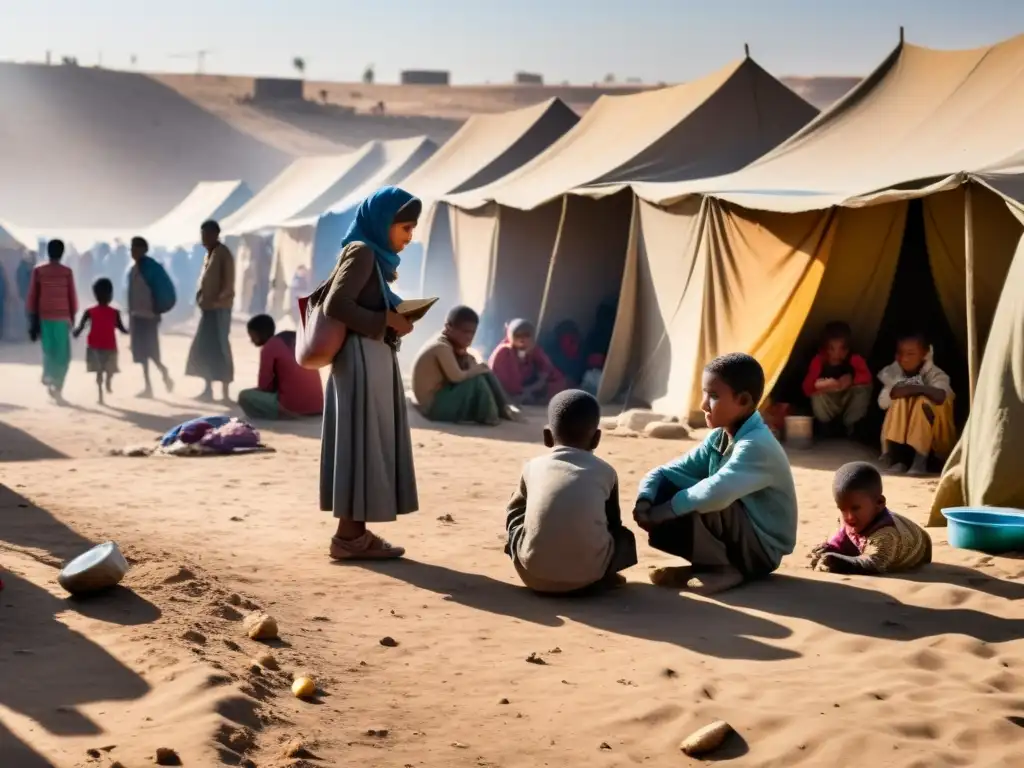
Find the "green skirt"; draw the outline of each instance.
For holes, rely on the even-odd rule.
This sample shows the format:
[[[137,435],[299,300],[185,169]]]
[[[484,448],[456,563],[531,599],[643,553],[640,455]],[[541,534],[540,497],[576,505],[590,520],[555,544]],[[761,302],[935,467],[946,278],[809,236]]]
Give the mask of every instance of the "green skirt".
[[[455,423],[476,423],[491,426],[499,424],[501,419],[501,409],[495,392],[489,381],[489,375],[482,375],[456,384],[447,384],[437,393],[431,406],[425,415],[432,421]]]
[[[40,337],[43,360],[43,375],[42,379],[44,384],[55,388],[59,391],[63,389],[71,359],[70,322],[66,320],[44,320],[40,320]]]

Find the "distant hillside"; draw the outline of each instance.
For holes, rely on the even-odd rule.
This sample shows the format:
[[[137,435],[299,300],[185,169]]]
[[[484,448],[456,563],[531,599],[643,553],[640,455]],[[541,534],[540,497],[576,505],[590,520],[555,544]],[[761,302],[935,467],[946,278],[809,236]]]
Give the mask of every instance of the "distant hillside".
[[[63,226],[147,225],[176,205],[199,181],[243,179],[258,187],[275,175],[290,160],[287,155],[259,141],[251,133],[239,131],[160,82],[139,74],[69,66],[24,65],[0,63],[0,204],[0,217],[22,225],[59,223]]]
[[[423,134],[443,143],[471,114],[502,112],[558,97],[582,114],[602,95],[632,93],[660,86],[624,85],[556,86],[481,85],[477,86],[408,86],[389,84],[366,85],[361,83],[311,82],[305,84],[305,102],[286,102],[270,106],[248,103],[253,87],[253,78],[204,75],[153,74],[155,78],[240,129],[291,154],[325,153],[341,147],[351,148],[375,138],[401,138]],[[782,81],[819,109],[829,106],[860,80],[854,77],[782,78]],[[386,108],[384,117],[371,112],[381,101]]]

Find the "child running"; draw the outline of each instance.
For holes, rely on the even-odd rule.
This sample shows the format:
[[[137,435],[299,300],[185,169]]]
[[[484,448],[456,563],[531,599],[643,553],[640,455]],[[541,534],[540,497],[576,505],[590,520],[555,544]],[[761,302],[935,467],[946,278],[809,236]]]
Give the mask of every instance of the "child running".
[[[833,494],[842,518],[842,525],[832,537],[811,552],[811,569],[835,573],[875,575],[909,570],[932,561],[932,544],[928,533],[914,522],[889,510],[884,496],[882,479],[877,469],[867,462],[852,462],[843,466],[836,472],[833,483]]]
[[[77,327],[73,330],[73,335],[76,339],[89,324],[86,355],[87,371],[96,374],[96,379],[99,403],[104,404],[104,392],[112,393],[112,378],[118,371],[116,329],[127,335],[128,331],[123,324],[120,311],[110,306],[113,298],[113,283],[107,278],[99,278],[93,285],[93,293],[97,304],[84,312]]]
[[[638,563],[634,533],[622,526],[616,471],[593,453],[600,441],[600,407],[594,397],[580,390],[566,390],[552,398],[548,408],[548,424],[543,433],[544,444],[552,451],[525,464],[519,484],[508,505],[506,554],[510,555],[519,577],[527,587],[539,593],[562,594],[589,592],[599,588],[625,583],[619,572]]]
[[[910,333],[898,337],[895,361],[881,370],[877,376],[883,386],[877,402],[886,413],[881,434],[882,449],[881,462],[892,473],[906,473],[919,476],[928,473],[928,458],[934,454],[938,460],[944,460],[952,450],[957,440],[953,409],[954,396],[948,375],[934,364],[930,344],[922,333]],[[900,454],[913,456],[908,469]]]
[[[703,370],[703,409],[707,426],[713,430],[701,445],[680,458],[649,472],[641,482],[633,518],[648,534],[651,547],[688,560],[691,566],[658,568],[650,573],[652,583],[711,594],[738,586],[748,580],[764,577],[777,569],[783,556],[794,550],[797,525],[797,505],[794,481],[786,454],[757,411],[766,383],[761,365],[750,355],[733,353],[712,360]]]

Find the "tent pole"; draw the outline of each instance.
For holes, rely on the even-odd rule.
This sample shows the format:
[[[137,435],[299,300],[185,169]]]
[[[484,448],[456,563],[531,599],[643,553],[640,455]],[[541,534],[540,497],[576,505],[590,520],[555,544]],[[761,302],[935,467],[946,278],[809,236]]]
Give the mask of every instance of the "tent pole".
[[[969,403],[973,404],[977,381],[979,364],[977,326],[974,280],[975,257],[974,250],[974,233],[972,203],[972,184],[969,180],[964,186],[964,234],[965,256],[966,312],[967,347],[969,383]]]

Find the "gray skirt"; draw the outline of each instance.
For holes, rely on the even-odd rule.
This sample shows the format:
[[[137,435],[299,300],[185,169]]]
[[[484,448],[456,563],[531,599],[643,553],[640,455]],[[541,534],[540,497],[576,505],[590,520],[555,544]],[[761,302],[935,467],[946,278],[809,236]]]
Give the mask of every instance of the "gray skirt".
[[[334,517],[370,523],[388,522],[418,509],[418,498],[406,401],[396,354],[386,343],[351,334],[334,361],[326,388],[322,431],[320,473],[320,508],[333,513]]]
[[[210,381],[229,383],[233,382],[233,361],[229,338],[231,323],[231,309],[202,310],[196,334],[190,348],[185,371],[186,376],[198,377]]]
[[[130,323],[130,345],[133,358],[133,362],[142,364],[151,360],[160,363],[159,328],[159,318],[154,318],[131,316]]]

